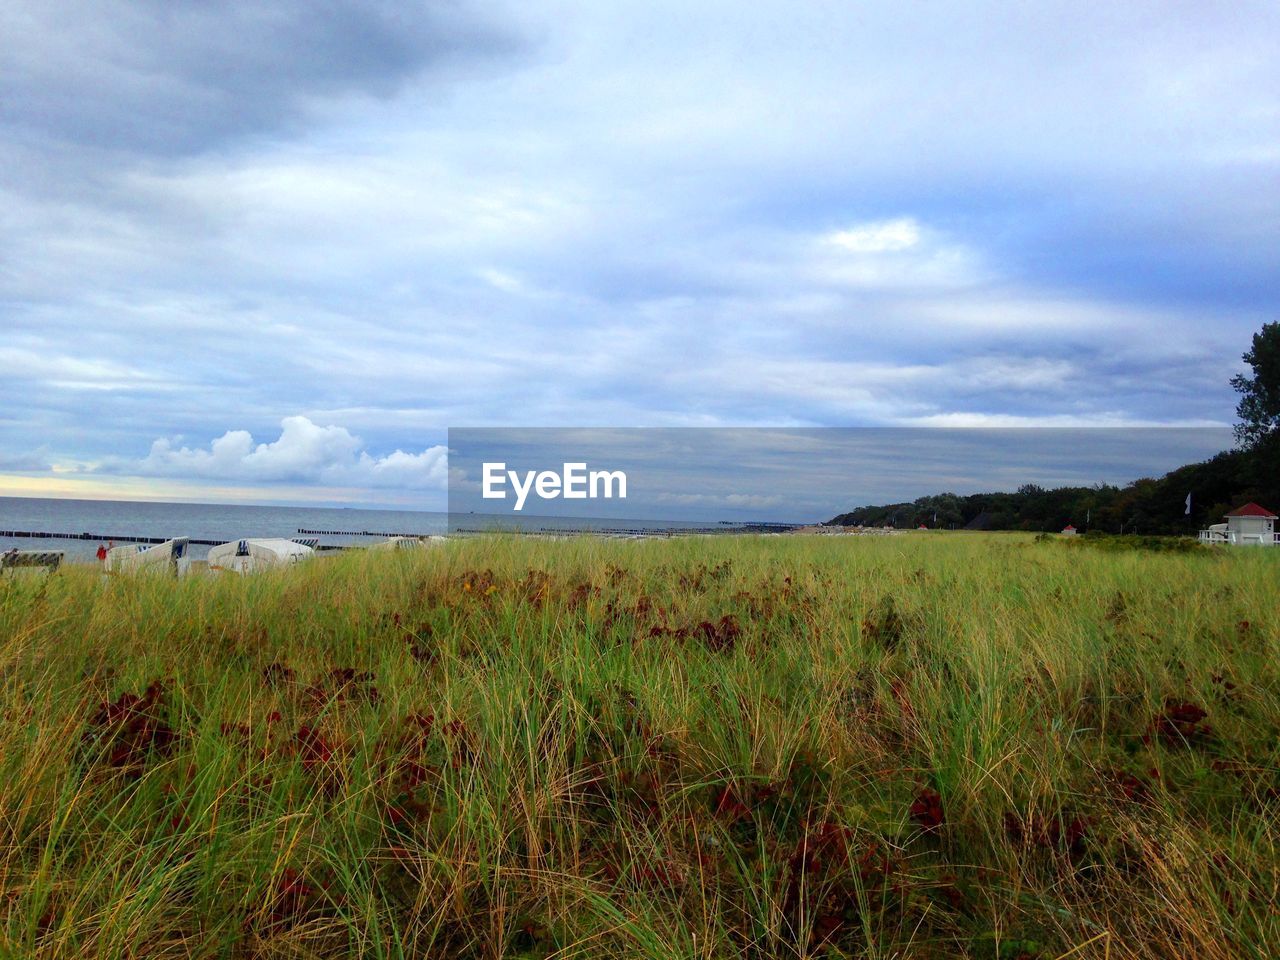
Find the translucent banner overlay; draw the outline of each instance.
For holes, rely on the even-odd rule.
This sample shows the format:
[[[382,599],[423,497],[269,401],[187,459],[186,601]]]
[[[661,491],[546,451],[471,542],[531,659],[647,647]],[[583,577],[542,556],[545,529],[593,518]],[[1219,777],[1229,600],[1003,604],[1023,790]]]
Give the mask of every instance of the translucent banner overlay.
[[[449,528],[458,531],[501,528],[526,531],[564,529],[630,530],[760,528],[825,522],[863,506],[906,503],[934,495],[1012,492],[1031,484],[1042,488],[1120,486],[1210,458],[1233,445],[1229,428],[1041,428],[1021,429],[825,428],[466,428],[450,430]]]

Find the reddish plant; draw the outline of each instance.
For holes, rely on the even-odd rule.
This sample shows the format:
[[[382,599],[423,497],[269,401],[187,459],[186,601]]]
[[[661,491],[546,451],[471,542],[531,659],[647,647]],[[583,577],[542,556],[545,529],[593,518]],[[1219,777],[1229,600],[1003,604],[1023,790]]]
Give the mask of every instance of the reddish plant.
[[[619,774],[620,798],[645,818],[656,818],[661,815],[663,798],[666,792],[666,784],[652,771],[638,771],[624,770]]]
[[[586,581],[582,581],[575,584],[570,591],[568,599],[569,606],[575,610],[584,607],[592,597],[599,596],[600,592],[599,588]]]
[[[1153,800],[1151,788],[1147,781],[1136,775],[1126,771],[1112,771],[1106,778],[1114,793],[1120,798],[1126,801],[1142,805],[1149,805]]]
[[[535,607],[541,607],[548,597],[550,593],[552,583],[550,575],[545,571],[529,569],[525,577],[518,582],[517,587],[525,602]]]
[[[702,621],[694,631],[710,652],[728,652],[732,650],[741,636],[742,631],[736,618],[730,614],[725,614],[714,624],[708,621]]]
[[[681,588],[688,590],[699,590],[703,589],[705,581],[711,572],[705,564],[701,564],[695,570],[679,572],[676,579]]]
[[[303,695],[306,703],[313,712],[321,712],[332,704],[343,704],[359,699],[375,705],[380,701],[380,692],[374,684],[375,676],[369,672],[358,672],[352,667],[333,668],[325,676],[306,686]]]
[[[263,671],[264,681],[273,686],[291,683],[296,680],[296,672],[285,664],[278,662],[272,662]]]
[[[915,713],[907,693],[905,683],[899,679],[893,679],[890,684],[890,691],[896,702],[903,717],[908,721],[914,721]]]
[[[856,837],[852,829],[824,820],[816,826],[808,828],[796,845],[788,862],[793,874],[825,874],[833,870],[839,870],[847,866],[850,852],[854,845]]]
[[[303,767],[308,773],[316,774],[324,772],[334,763],[337,751],[333,744],[318,730],[304,723],[299,729],[294,739],[296,754],[300,759]]]
[[[611,599],[606,604],[599,621],[599,628],[602,633],[607,633],[613,629],[623,617],[624,612],[619,606],[617,602]]]
[[[462,720],[455,718],[444,724],[441,731],[450,752],[450,764],[455,769],[459,769],[463,766],[472,764],[476,760],[477,754],[474,734],[471,730]]]
[[[650,860],[644,864],[633,866],[632,873],[635,881],[641,885],[655,887],[665,890],[676,890],[684,886],[686,882],[685,874],[680,865],[669,859]]]
[[[941,827],[945,819],[940,794],[932,788],[925,788],[920,791],[910,807],[910,817],[926,831],[932,831]]]
[[[716,622],[703,620],[694,627],[683,626],[672,628],[665,625],[653,625],[648,632],[648,637],[653,638],[669,637],[678,641],[699,640],[710,651],[716,653],[732,651],[743,632],[735,616],[726,613]]]
[[[1231,702],[1235,699],[1237,686],[1234,682],[1228,679],[1222,674],[1213,674],[1210,679],[1215,688],[1215,692],[1219,700],[1223,702]]]
[[[225,722],[220,725],[219,731],[222,735],[230,739],[236,740],[240,742],[246,742],[251,739],[252,733],[251,727],[247,724],[243,723],[235,723]]]
[[[1007,835],[1015,843],[1067,854],[1073,862],[1084,854],[1091,824],[1087,818],[1061,811],[1056,814],[1045,816],[1033,813],[1022,818],[1014,813],[1005,813],[1004,822]]]
[[[537,950],[542,944],[550,938],[550,932],[546,926],[534,920],[526,919],[515,931],[512,937],[512,948],[522,954]]]
[[[124,692],[115,701],[104,702],[90,722],[92,728],[88,735],[89,740],[106,747],[105,763],[132,776],[139,776],[148,758],[154,755],[167,756],[176,744],[177,734],[163,718],[165,692],[163,683],[157,679],[149,685],[141,696]]]
[[[781,793],[778,785],[767,783],[743,788],[727,785],[715,791],[711,801],[713,816],[731,825],[748,820],[757,812]]]
[[[433,629],[430,623],[423,622],[413,631],[406,631],[402,638],[410,654],[416,662],[424,666],[431,666],[438,658],[438,652],[429,642],[433,636]]]
[[[264,932],[281,932],[295,926],[312,913],[317,905],[320,889],[307,882],[298,870],[286,867],[275,880],[274,885],[267,893],[267,911],[261,925]]]
[[[1246,776],[1252,771],[1252,767],[1247,763],[1236,759],[1224,758],[1226,759],[1215,759],[1210,762],[1210,769],[1215,772],[1238,777]]]
[[[816,946],[835,939],[845,930],[857,925],[861,899],[873,900],[884,895],[895,869],[893,861],[877,841],[859,843],[853,830],[825,821],[806,830],[788,860],[789,877],[783,908],[798,928],[802,914],[812,917],[812,939]]]
[[[861,631],[863,638],[875,643],[887,651],[891,651],[897,648],[904,638],[906,627],[892,596],[886,596],[873,608],[867,613],[862,622]]]
[[[946,900],[951,908],[958,911],[964,908],[966,904],[966,898],[963,891],[960,887],[958,877],[953,873],[945,873],[939,879],[939,883],[936,889]]]
[[[397,775],[399,780],[406,788],[411,790],[428,782],[438,770],[413,760],[403,761],[397,769]]]
[[[388,825],[397,830],[406,828],[415,822],[420,822],[428,819],[433,809],[432,805],[418,798],[412,790],[399,793],[388,805],[386,809]]]
[[[1210,738],[1212,731],[1211,725],[1203,722],[1208,713],[1201,707],[1195,704],[1170,698],[1166,701],[1164,711],[1153,718],[1147,740],[1153,734],[1169,746],[1185,746],[1199,744]]]
[[[405,722],[415,733],[417,738],[414,745],[419,754],[425,749],[427,742],[431,736],[434,729],[436,719],[434,713],[424,713],[415,712],[406,717]]]
[[[750,809],[739,797],[737,791],[726,785],[715,793],[713,800],[713,814],[732,823],[750,816]]]
[[[462,593],[482,597],[487,596],[496,591],[495,577],[491,570],[486,569],[479,571],[469,571],[461,575],[456,582],[457,586]]]
[[[434,714],[413,714],[405,720],[415,731],[415,736],[409,745],[407,757],[396,763],[392,770],[392,779],[397,791],[386,810],[388,824],[393,828],[405,828],[413,822],[427,819],[434,808],[431,804],[420,797],[421,788],[438,778],[439,768],[422,762],[428,748],[428,742],[434,726]]]

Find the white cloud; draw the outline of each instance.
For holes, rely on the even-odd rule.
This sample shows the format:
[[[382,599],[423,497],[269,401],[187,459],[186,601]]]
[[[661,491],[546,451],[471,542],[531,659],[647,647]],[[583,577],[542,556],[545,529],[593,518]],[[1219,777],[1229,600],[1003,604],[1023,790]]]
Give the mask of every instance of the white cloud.
[[[114,460],[103,467],[111,472],[184,478],[202,478],[229,481],[279,481],[310,482],[342,486],[411,489],[444,488],[447,476],[447,448],[435,445],[416,454],[398,450],[384,456],[375,456],[363,449],[364,442],[340,425],[319,426],[303,415],[283,418],[280,437],[273,442],[255,443],[249,431],[230,430],[206,447],[175,446],[173,441],[163,438],[155,440],[147,457],[139,461]]]
[[[22,348],[2,348],[0,352],[0,368],[9,379],[38,380],[59,388],[73,390],[139,390],[173,389],[174,384],[164,378],[113,359],[88,359],[62,354],[40,353]]]
[[[338,465],[328,471],[327,479],[341,479],[350,486],[368,485],[377,487],[420,488],[428,487],[444,489],[447,483],[447,447],[437,444],[417,454],[397,450],[383,457],[374,457],[362,451],[356,464],[350,467]]]
[[[998,279],[999,271],[986,261],[977,249],[937,228],[924,225],[913,216],[896,219],[861,223],[847,229],[821,234],[807,245],[808,263],[801,266],[815,281],[848,291],[855,290],[881,292],[912,290],[933,290],[953,292],[960,288],[980,288]]]
[[[855,253],[877,253],[902,251],[915,246],[920,242],[921,232],[918,223],[910,217],[861,224],[849,229],[834,232],[828,235],[828,242],[844,250]]]

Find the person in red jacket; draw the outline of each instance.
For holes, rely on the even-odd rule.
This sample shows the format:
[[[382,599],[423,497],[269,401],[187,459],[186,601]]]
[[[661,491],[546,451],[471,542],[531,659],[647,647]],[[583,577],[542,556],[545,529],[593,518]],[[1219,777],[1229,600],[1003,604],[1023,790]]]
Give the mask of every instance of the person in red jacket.
[[[108,550],[105,545],[100,543],[100,544],[96,552],[96,556],[99,561],[105,564]]]

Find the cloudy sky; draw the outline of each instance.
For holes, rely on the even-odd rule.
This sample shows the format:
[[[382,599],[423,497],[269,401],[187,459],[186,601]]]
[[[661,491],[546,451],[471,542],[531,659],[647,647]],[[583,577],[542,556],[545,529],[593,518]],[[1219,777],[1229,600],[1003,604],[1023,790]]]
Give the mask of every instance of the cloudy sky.
[[[443,505],[448,426],[1225,425],[1234,417],[1229,384],[1252,332],[1280,311],[1280,7],[1268,2],[1061,3],[489,2],[191,0],[0,1],[0,494]]]
[[[855,506],[904,502],[943,492],[964,494],[1015,489],[1029,482],[1048,488],[1122,483],[1210,457],[1233,441],[1229,429],[1210,427],[1076,427],[977,428],[466,428],[449,430],[448,503],[451,524],[470,530],[482,522],[469,515],[697,521],[740,520],[799,522],[825,521]],[[621,485],[606,492],[603,481],[590,481],[591,471],[619,471],[625,475],[626,499],[617,496]],[[574,481],[575,498],[561,496],[565,465],[579,462]],[[558,476],[541,494],[532,476],[544,471]]]

